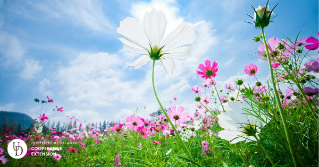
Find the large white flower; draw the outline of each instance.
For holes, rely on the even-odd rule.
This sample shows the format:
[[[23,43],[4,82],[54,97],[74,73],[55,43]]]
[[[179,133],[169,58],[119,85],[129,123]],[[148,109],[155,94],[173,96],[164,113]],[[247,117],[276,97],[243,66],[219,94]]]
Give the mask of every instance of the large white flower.
[[[175,63],[173,59],[185,59],[189,57],[190,51],[192,47],[191,45],[195,39],[195,33],[193,28],[188,23],[184,22],[179,25],[163,40],[164,36],[167,22],[165,15],[162,11],[157,11],[154,9],[150,12],[146,12],[144,16],[143,26],[141,26],[137,20],[133,18],[129,17],[120,22],[120,26],[116,31],[125,38],[118,38],[123,43],[125,48],[130,52],[141,54],[143,55],[128,66],[133,66],[138,69],[145,65],[150,60],[156,60],[155,63],[163,66],[170,75],[173,75],[173,71],[175,68]]]
[[[218,136],[225,140],[232,141],[229,143],[233,144],[238,142],[246,140],[246,142],[252,141],[250,140],[256,141],[255,137],[259,132],[261,127],[265,126],[265,122],[268,122],[265,117],[262,117],[263,121],[251,115],[247,115],[247,110],[252,113],[254,113],[251,106],[245,102],[232,101],[224,105],[225,111],[227,112],[221,112],[221,114],[217,116],[219,119],[219,125],[225,130],[220,131]]]

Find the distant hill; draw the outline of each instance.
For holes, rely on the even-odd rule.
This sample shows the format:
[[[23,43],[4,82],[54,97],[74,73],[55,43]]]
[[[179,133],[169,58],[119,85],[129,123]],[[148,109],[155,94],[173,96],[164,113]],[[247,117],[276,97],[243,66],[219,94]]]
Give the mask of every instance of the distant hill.
[[[18,126],[21,122],[22,124],[22,126],[23,130],[27,129],[31,125],[32,121],[34,121],[30,116],[23,113],[16,112],[0,111],[0,125],[1,127],[4,123],[7,117],[8,117],[10,125],[11,125],[15,118],[17,118],[17,124]]]

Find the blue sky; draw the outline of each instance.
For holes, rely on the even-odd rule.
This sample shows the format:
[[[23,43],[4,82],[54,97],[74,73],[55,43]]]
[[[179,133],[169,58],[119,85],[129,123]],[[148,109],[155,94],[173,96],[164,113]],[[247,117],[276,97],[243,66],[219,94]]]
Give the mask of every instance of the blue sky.
[[[75,0],[63,1],[28,1],[0,0],[0,110],[15,111],[25,113],[35,118],[35,105],[32,99],[37,98],[45,100],[47,95],[55,101],[47,107],[49,111],[57,106],[64,106],[64,112],[56,114],[49,119],[67,121],[67,116],[75,116],[82,121],[91,122],[98,122],[102,120],[118,120],[130,115],[139,107],[138,114],[145,117],[159,108],[154,96],[151,85],[151,69],[148,64],[138,70],[127,66],[140,56],[127,52],[118,38],[121,37],[116,31],[122,21],[127,17],[135,17],[142,25],[144,12],[153,9],[163,10],[168,20],[167,32],[172,31],[177,25],[183,21],[190,23],[195,28],[196,37],[190,58],[183,61],[176,61],[176,68],[173,76],[169,76],[163,68],[159,66],[155,68],[155,82],[160,99],[166,108],[171,106],[170,102],[175,95],[178,99],[174,104],[184,106],[192,114],[195,110],[194,94],[189,89],[194,85],[200,85],[202,79],[197,76],[196,71],[199,63],[203,63],[207,59],[218,62],[220,67],[217,77],[218,87],[224,87],[225,83],[233,83],[238,77],[254,83],[255,79],[248,76],[243,71],[245,65],[254,63],[260,67],[256,78],[265,78],[268,73],[268,64],[248,54],[256,54],[259,45],[251,40],[261,32],[243,21],[251,21],[247,14],[253,15],[253,10],[251,6],[265,5],[266,0],[258,0],[192,1],[188,0],[136,1],[125,0],[115,1],[91,1],[87,0],[79,1]],[[266,38],[277,37],[281,40],[285,35],[294,39],[302,29],[301,36],[307,37],[312,36],[317,38],[318,24],[318,0],[301,1],[277,0],[270,0],[270,9],[280,2],[274,13],[278,15],[266,30]],[[317,56],[315,51],[311,56]],[[37,109],[42,106],[38,104]]]

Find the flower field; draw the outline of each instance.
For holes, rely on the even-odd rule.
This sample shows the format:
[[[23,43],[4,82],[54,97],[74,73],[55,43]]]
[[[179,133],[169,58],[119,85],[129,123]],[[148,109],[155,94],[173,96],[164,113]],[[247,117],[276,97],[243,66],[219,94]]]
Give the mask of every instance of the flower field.
[[[200,76],[201,85],[193,85],[190,90],[193,94],[193,104],[196,108],[195,114],[191,114],[189,110],[182,106],[180,100],[172,94],[170,106],[163,106],[157,93],[154,80],[156,76],[155,65],[160,65],[166,70],[168,75],[173,75],[176,60],[186,60],[190,55],[196,35],[194,29],[186,21],[180,24],[164,38],[167,21],[165,13],[154,9],[145,13],[142,26],[135,18],[128,17],[121,22],[117,32],[123,37],[118,39],[123,43],[125,49],[139,57],[129,65],[138,70],[150,61],[152,68],[152,85],[154,97],[161,109],[145,118],[136,112],[118,123],[113,121],[104,128],[95,124],[86,123],[75,115],[68,116],[69,122],[65,123],[58,128],[47,126],[47,122],[54,116],[64,112],[63,108],[47,95],[46,100],[34,99],[37,115],[34,125],[29,131],[15,133],[9,128],[2,129],[0,140],[0,164],[7,166],[82,166],[165,167],[178,166],[221,167],[243,166],[247,167],[280,166],[310,167],[318,166],[318,110],[319,58],[313,59],[309,54],[318,52],[319,42],[318,37],[303,37],[301,32],[293,38],[266,37],[267,27],[272,25],[276,4],[271,11],[267,2],[266,6],[253,7],[251,19],[252,28],[261,33],[251,41],[259,43],[255,56],[270,67],[266,69],[260,69],[253,63],[249,62],[238,71],[242,74],[248,75],[254,81],[253,85],[240,77],[235,82],[222,85],[223,89],[216,88],[219,84],[215,78],[220,72],[219,67],[224,65],[214,60],[202,60],[194,74]],[[14,159],[8,154],[7,146],[13,139],[22,139],[27,145],[27,151],[22,159]],[[270,72],[265,82],[255,76],[262,71]],[[52,112],[45,109],[49,107],[55,106]]]

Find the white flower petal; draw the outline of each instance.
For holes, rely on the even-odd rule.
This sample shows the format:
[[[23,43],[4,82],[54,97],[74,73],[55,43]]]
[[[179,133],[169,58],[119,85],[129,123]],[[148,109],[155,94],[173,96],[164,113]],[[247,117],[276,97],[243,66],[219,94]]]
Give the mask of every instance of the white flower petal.
[[[127,17],[127,18],[120,22],[120,26],[117,30],[117,32],[130,41],[144,48],[145,49],[149,47],[149,41],[147,37],[144,32],[144,31],[142,27],[136,19],[129,17]]]
[[[165,31],[167,23],[167,20],[163,11],[157,11],[154,9],[153,8],[151,12],[146,12],[144,16],[143,26],[145,33],[147,36],[153,48],[156,44],[159,47],[161,41],[162,41]]]
[[[221,130],[223,131],[218,132],[218,136],[223,139],[229,141],[230,141],[235,138],[238,137],[239,134],[240,136],[241,132],[229,130]]]
[[[194,42],[196,36],[193,28],[185,22],[183,22],[178,26],[162,41],[160,46],[166,46],[163,48],[163,52],[166,52],[172,49],[178,48],[178,47],[191,44]]]
[[[246,139],[242,137],[239,137],[230,142],[230,144],[234,144],[239,142],[242,141],[246,140]]]
[[[175,64],[174,60],[167,58],[161,58],[160,60],[163,65],[165,69],[168,73],[169,75],[173,75],[173,71],[175,68],[176,67]]]
[[[158,60],[156,61],[155,62],[155,66],[158,65],[163,66],[162,62]],[[153,66],[153,61],[154,60],[150,61],[150,64],[149,62],[151,69]]]
[[[183,46],[185,47],[181,47],[173,49],[169,51],[169,54],[164,54],[163,57],[165,57],[175,59],[185,59],[189,57],[191,49],[192,49],[192,46]]]
[[[138,69],[145,65],[150,59],[151,58],[147,55],[144,55],[140,57],[132,63],[128,65],[130,66],[134,66],[136,70],[137,69]]]
[[[136,44],[135,44],[132,42],[123,38],[119,38],[119,39],[123,44],[126,49],[130,52],[140,54],[148,54],[148,52],[143,48]]]
[[[235,123],[234,121],[222,112],[222,113],[217,116],[219,120],[219,124],[222,128],[231,130],[235,130],[240,127],[240,125]]]

